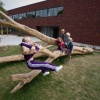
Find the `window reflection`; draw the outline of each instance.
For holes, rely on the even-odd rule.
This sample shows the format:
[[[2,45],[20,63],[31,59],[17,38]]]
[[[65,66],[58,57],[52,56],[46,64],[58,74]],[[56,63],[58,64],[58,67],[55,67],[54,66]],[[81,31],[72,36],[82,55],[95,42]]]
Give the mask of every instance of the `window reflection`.
[[[44,10],[40,10],[40,17],[44,17]]]
[[[45,10],[44,8],[44,17],[47,17],[48,14],[46,13],[48,13],[46,8]]]
[[[53,15],[56,16],[57,16],[58,10],[57,8],[54,8]]]
[[[49,8],[51,9],[48,9],[48,16],[53,16],[53,8]]]
[[[18,14],[14,15],[10,15],[9,17],[15,20],[21,19],[32,18],[43,17],[54,16],[58,16],[63,14],[63,9],[65,9],[61,6],[62,7],[57,7],[45,9],[34,11],[23,13]]]
[[[58,14],[56,15],[60,15],[63,14],[63,7],[58,7]]]
[[[40,17],[40,11],[36,11],[36,17]]]

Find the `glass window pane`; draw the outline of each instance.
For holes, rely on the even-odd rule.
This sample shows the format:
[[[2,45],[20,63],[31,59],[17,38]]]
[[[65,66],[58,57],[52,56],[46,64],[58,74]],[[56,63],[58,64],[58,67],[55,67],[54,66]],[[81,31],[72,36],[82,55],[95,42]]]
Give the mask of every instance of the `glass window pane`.
[[[15,21],[16,20],[18,19],[18,15],[17,13],[14,17]]]
[[[27,12],[27,18],[32,18],[32,13],[34,12]]]
[[[35,18],[35,11],[32,12],[32,17]]]
[[[13,19],[13,15],[8,16],[12,19]]]
[[[11,18],[14,19],[13,14]]]
[[[16,20],[16,15],[13,15],[14,20]]]
[[[44,9],[44,17],[47,17],[47,9]]]
[[[21,14],[19,14],[19,19],[21,19]]]
[[[48,16],[53,16],[53,8],[49,8],[51,9],[48,9]]]
[[[40,11],[36,11],[36,17],[40,17]]]
[[[44,16],[44,12],[43,11],[45,10],[40,10],[40,17],[43,17]]]
[[[22,13],[22,19],[25,19],[26,17],[26,13]]]
[[[56,15],[60,15],[63,14],[63,7],[58,7],[58,14]]]
[[[53,12],[54,11],[53,15],[56,16],[57,16],[57,10],[59,9],[55,8],[54,8]]]

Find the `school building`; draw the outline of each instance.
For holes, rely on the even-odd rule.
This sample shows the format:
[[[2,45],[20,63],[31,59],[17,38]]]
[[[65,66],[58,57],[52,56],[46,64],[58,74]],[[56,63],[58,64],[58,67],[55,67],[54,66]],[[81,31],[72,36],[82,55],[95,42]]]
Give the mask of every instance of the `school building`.
[[[13,9],[8,11],[8,15],[17,22],[28,26],[32,28],[36,29],[44,34],[45,34],[51,37],[57,38],[58,34],[59,34],[61,29],[65,29],[66,31],[71,33],[71,37],[73,38],[74,42],[88,44],[98,46],[100,46],[100,8],[100,0],[46,0],[44,1],[17,8]],[[14,32],[15,31],[14,29],[10,29],[10,32]]]

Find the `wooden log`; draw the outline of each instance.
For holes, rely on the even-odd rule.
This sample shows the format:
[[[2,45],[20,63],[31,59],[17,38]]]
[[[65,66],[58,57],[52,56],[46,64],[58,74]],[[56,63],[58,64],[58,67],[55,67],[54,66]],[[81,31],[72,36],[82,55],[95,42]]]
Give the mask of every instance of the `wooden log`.
[[[14,55],[10,56],[0,57],[0,63],[9,62],[15,61],[19,61],[24,60],[24,59],[23,55]],[[91,48],[84,47],[80,47],[74,46],[73,51],[72,55],[73,54],[82,54],[93,53],[93,49]],[[46,55],[47,53],[46,51],[46,54],[42,53],[38,53],[34,55],[34,58],[37,58],[43,56],[48,56]],[[54,55],[52,52],[51,56],[52,57],[54,57]],[[45,50],[44,51],[45,53]],[[51,51],[52,51],[52,50],[51,49]],[[50,53],[51,53],[51,52],[50,51]],[[52,55],[53,54],[53,56]]]
[[[19,81],[21,82],[9,93],[14,93],[19,90],[24,86],[24,82],[23,81]]]
[[[34,78],[42,71],[39,70],[34,70],[28,73],[22,74],[16,74],[11,76],[11,77],[13,81],[17,81],[21,80],[21,81],[12,91],[11,89],[11,93],[14,93],[20,89],[27,83],[28,83]],[[52,54],[54,54],[55,58],[53,58],[49,57],[46,61],[47,62],[51,62],[55,59],[64,54],[61,53],[63,52],[57,51],[56,51]]]
[[[23,87],[26,83],[29,83],[31,80],[36,77],[41,71],[40,70],[34,70],[28,73],[25,73],[25,74],[16,74],[11,76],[13,81],[18,81],[21,80],[21,83],[18,84],[18,85],[11,91],[11,93],[14,93]],[[56,58],[66,55],[66,54],[63,55],[62,52],[58,50],[58,51],[55,51],[53,53],[55,57],[54,58],[49,57],[49,58],[46,60],[46,62],[52,62],[54,59],[56,59]],[[77,54],[83,54],[88,52],[88,53],[91,53],[92,52],[92,49],[89,48],[87,48],[88,49],[84,48],[85,51],[84,52],[83,51],[81,51],[83,49],[81,48],[81,50],[77,51]],[[76,54],[76,52],[73,52],[73,54]],[[22,84],[21,86],[20,84]],[[81,51],[81,53],[80,52]],[[83,52],[83,53],[82,52]]]
[[[0,16],[1,16],[7,20],[0,20],[0,24],[4,26],[12,27],[13,28],[21,31],[25,33],[27,33],[36,37],[45,42],[50,44],[55,45],[56,39],[50,37],[45,35],[42,33],[34,29],[28,27],[22,24],[16,22],[9,17],[1,11],[0,12]]]
[[[20,54],[19,55],[15,55],[9,56],[0,57],[0,63],[11,62],[15,61],[19,61],[24,60],[24,56]],[[35,54],[34,57],[35,58],[41,57],[42,56],[46,56],[42,53],[37,53],[39,54]]]
[[[0,63],[2,63],[14,61],[19,61],[24,60],[24,59],[23,55],[19,54],[21,55],[14,55],[10,56],[0,57]]]

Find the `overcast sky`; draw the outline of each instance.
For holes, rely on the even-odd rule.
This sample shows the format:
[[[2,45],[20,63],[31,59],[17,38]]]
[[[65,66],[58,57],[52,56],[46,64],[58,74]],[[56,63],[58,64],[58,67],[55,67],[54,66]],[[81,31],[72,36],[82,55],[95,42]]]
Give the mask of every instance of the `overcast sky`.
[[[27,5],[39,2],[44,1],[46,0],[0,0],[1,1],[5,4],[4,7],[6,10],[10,10],[16,8]]]

